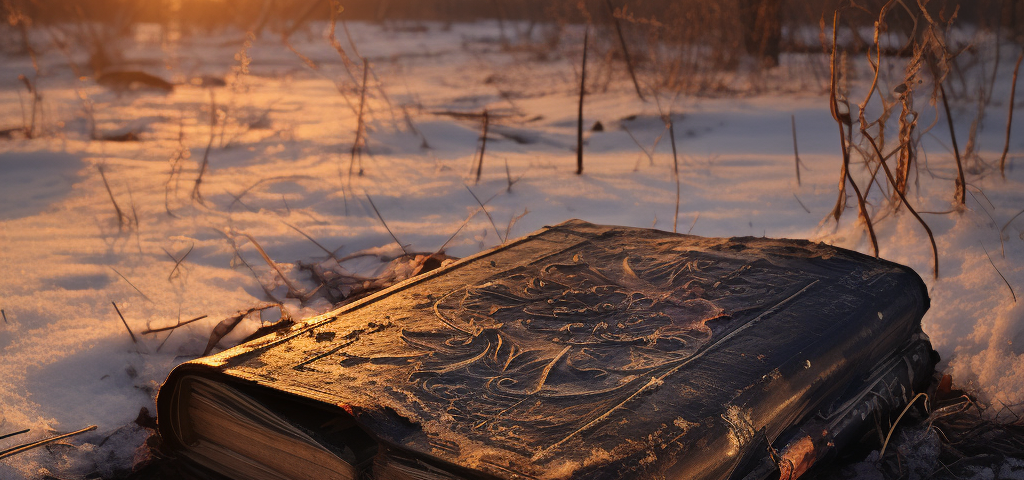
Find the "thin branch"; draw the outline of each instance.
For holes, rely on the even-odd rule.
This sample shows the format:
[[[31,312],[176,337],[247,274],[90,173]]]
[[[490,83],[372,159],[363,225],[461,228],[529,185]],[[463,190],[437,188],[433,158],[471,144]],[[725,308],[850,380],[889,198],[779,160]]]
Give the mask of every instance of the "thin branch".
[[[203,319],[207,318],[207,315],[204,315],[182,322],[179,321],[177,324],[172,326],[153,329],[148,329],[139,333],[143,335],[157,333],[170,330],[172,331],[177,328],[196,322]]]
[[[673,233],[677,233],[677,226],[679,211],[681,192],[680,180],[678,166],[678,159],[676,143],[674,132],[674,125],[671,119],[671,112],[665,116],[665,121],[668,125],[669,134],[673,156],[673,174],[676,186],[675,213],[673,219]]]
[[[498,238],[501,238],[501,235],[496,226],[490,213],[486,210],[485,205],[486,202],[482,202],[479,198],[468,186],[469,185],[464,185],[467,190],[473,197],[479,205],[490,222]],[[491,200],[489,198],[488,202]]]
[[[486,147],[489,124],[489,113],[486,108],[483,112],[483,123],[481,139],[481,147],[475,175],[475,183],[478,184],[481,176]]]
[[[335,256],[335,252],[328,249],[321,244],[316,240],[297,227],[287,222],[281,221],[287,226],[288,226],[302,235],[326,253],[330,258],[334,258],[337,262],[337,257]],[[339,249],[343,247],[338,247]]]
[[[96,424],[82,429],[68,433],[54,436],[49,438],[38,441],[17,446],[0,452],[0,459],[15,455],[59,440],[90,431],[94,430],[97,428]]]
[[[161,248],[171,259],[175,264],[168,276],[168,282],[172,279],[182,263],[186,257],[190,254],[194,247],[194,243],[193,241],[189,248],[185,253],[180,259],[176,258],[168,251],[162,247]]]
[[[1019,70],[1022,60],[1024,60],[1024,51],[1022,51],[1017,60],[1013,73],[1009,103],[1005,142],[1003,151],[1000,160],[1000,171],[1003,178],[1005,179],[1005,163],[1010,144],[1011,127],[1012,123],[1014,107],[1016,86]]]
[[[589,36],[589,24],[586,28],[583,44],[583,54],[581,72],[579,102],[578,107],[577,152],[577,175],[581,175],[583,171],[583,112],[585,95],[586,75],[587,47]]]
[[[27,433],[31,430],[29,429],[25,429],[23,430],[3,435],[0,435],[0,440],[1,440],[26,433]]]
[[[374,211],[378,218],[382,223],[388,232],[389,234],[407,256],[409,253],[391,230],[368,194],[364,194]]]
[[[111,301],[112,305],[114,306],[115,310],[119,316],[128,332],[134,344],[138,343],[136,338],[134,334],[128,325],[123,315],[120,311],[115,302]]]
[[[621,27],[621,23],[612,5],[610,0],[605,0],[605,3],[613,20],[617,34],[623,53],[625,62],[630,76],[636,92],[639,98],[645,102],[647,101],[642,93],[636,76],[632,59],[630,55],[624,35]]]
[[[124,280],[138,293],[145,299],[148,301],[155,303],[129,280],[122,274],[117,270],[113,266],[108,267],[115,272],[119,276]]]
[[[1014,291],[1012,287],[1003,274],[999,270],[994,263],[986,248],[982,245],[983,250],[990,263],[993,267],[997,273],[1004,282],[1010,291],[1012,297],[1015,303],[1018,302]]]
[[[791,119],[792,133],[795,162],[796,179],[799,187],[801,185],[801,181],[800,166],[801,162],[799,157],[798,148],[796,129],[795,120],[795,115],[791,115]]]
[[[963,168],[960,154],[954,129],[953,122],[946,94],[942,84],[939,82],[938,87],[945,111],[955,156],[958,172],[958,176],[956,180],[956,189],[955,194],[956,200],[962,207],[966,202],[966,186]]]

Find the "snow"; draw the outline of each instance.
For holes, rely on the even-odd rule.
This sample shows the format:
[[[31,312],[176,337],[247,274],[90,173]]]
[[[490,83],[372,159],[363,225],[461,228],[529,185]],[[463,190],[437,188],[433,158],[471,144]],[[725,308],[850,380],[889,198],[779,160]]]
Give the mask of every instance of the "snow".
[[[201,354],[214,325],[237,312],[267,301],[262,283],[283,300],[287,289],[244,235],[251,235],[292,281],[307,289],[315,286],[296,264],[322,261],[326,254],[291,226],[344,255],[380,245],[398,251],[368,202],[370,198],[395,235],[411,250],[465,256],[535,230],[574,217],[597,223],[673,229],[676,198],[670,143],[660,116],[671,111],[679,151],[680,197],[677,230],[700,235],[807,238],[870,253],[871,245],[856,218],[855,199],[839,223],[826,219],[835,204],[841,160],[837,130],[820,83],[803,79],[795,88],[785,75],[803,69],[807,59],[787,56],[778,71],[758,80],[763,92],[711,97],[677,97],[661,91],[655,102],[641,103],[619,64],[593,60],[594,78],[585,108],[585,126],[601,121],[604,132],[586,132],[584,175],[574,175],[580,32],[570,31],[559,50],[544,58],[527,49],[501,51],[494,23],[429,25],[428,32],[383,31],[379,25],[350,24],[356,45],[373,66],[366,110],[367,151],[349,176],[360,94],[321,29],[293,38],[294,47],[319,65],[315,72],[273,37],[244,42],[237,32],[165,43],[150,32],[139,42],[121,45],[125,60],[179,84],[172,94],[143,90],[115,93],[76,77],[60,50],[41,48],[38,88],[44,96],[35,139],[0,139],[0,305],[7,320],[0,320],[0,435],[30,427],[31,433],[0,441],[0,448],[95,424],[100,427],[57,448],[42,448],[0,461],[0,479],[39,478],[46,474],[111,475],[129,468],[147,433],[132,422],[144,406],[154,412],[154,392],[173,366]],[[1006,180],[993,166],[1002,150],[1012,54],[1007,52],[977,143],[984,163],[968,170],[967,208],[961,212],[923,214],[934,232],[939,251],[940,277],[932,278],[930,246],[921,226],[904,210],[876,221],[881,257],[912,266],[927,282],[933,303],[923,325],[943,359],[940,367],[987,403],[1024,403],[1024,311],[1000,276],[1019,294],[1024,292],[1024,216],[1011,220],[1024,206],[1024,124],[1014,124]],[[923,213],[951,210],[955,169],[943,122],[923,139],[924,149],[911,200]],[[36,78],[28,57],[6,54],[0,79],[0,129],[21,126],[32,105],[17,74]],[[472,175],[482,122],[441,112],[477,113],[487,108],[492,121],[480,183]],[[281,313],[274,308],[244,320],[220,345],[229,347]],[[962,149],[977,106],[968,100],[953,105]],[[283,309],[296,318],[330,309],[322,297],[303,304],[289,297]],[[136,132],[141,142],[90,141],[92,122],[100,134]],[[794,171],[791,117],[795,118],[802,168],[799,186]],[[162,327],[203,315],[208,317],[168,333],[140,335],[144,329]],[[212,145],[197,202],[190,196],[208,144]],[[206,88],[189,83],[204,74],[227,79],[228,86]],[[1020,463],[1006,463],[997,478],[1021,478]],[[937,109],[926,106],[920,124],[945,121]],[[349,269],[368,273],[380,265],[364,258]],[[134,344],[111,302],[115,303],[139,342]],[[211,143],[211,98],[219,113]],[[487,204],[488,220],[466,187]]]

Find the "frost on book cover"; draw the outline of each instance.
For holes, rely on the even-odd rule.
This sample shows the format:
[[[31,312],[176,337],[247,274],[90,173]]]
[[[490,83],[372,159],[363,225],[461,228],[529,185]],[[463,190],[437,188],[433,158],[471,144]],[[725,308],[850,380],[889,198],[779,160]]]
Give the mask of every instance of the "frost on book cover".
[[[178,366],[169,376],[158,396],[159,425],[166,444],[189,462],[231,478],[520,479],[757,479],[797,477],[833,450],[855,441],[875,418],[902,407],[932,372],[935,356],[919,325],[929,301],[922,279],[909,268],[839,248],[807,241],[758,238],[705,238],[637,228],[599,226],[573,219],[406,281],[370,297],[235,348]]]

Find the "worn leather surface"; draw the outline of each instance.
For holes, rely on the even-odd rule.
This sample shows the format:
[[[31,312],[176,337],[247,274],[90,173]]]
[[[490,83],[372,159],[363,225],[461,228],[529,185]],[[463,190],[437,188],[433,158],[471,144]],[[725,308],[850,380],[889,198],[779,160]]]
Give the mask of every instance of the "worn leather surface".
[[[849,251],[807,241],[754,238],[704,238],[636,228],[600,226],[573,220],[469,258],[264,339],[179,367],[161,391],[160,399],[169,398],[177,375],[202,374],[257,384],[341,407],[385,443],[500,478],[644,478],[727,479],[745,455],[832,400],[917,331],[928,302],[924,284],[911,269]],[[170,415],[165,400],[160,415]]]

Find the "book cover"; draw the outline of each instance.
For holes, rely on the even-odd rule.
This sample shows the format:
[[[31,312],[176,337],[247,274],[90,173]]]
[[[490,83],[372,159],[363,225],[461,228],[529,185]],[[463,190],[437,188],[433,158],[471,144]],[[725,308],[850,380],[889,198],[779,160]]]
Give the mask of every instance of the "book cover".
[[[255,341],[176,367],[158,393],[161,434],[170,447],[186,451],[199,441],[192,430],[186,378],[222,383],[256,398],[269,395],[286,409],[312,405],[372,438],[378,456],[392,452],[392,464],[420,463],[458,478],[662,478],[723,479],[740,474],[774,442],[869,379],[875,369],[920,336],[920,320],[929,305],[924,284],[912,269],[839,248],[807,241],[758,238],[706,238],[638,228],[599,226],[573,219],[404,282],[375,295]],[[371,470],[382,461],[367,462],[352,454],[354,476]]]

